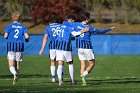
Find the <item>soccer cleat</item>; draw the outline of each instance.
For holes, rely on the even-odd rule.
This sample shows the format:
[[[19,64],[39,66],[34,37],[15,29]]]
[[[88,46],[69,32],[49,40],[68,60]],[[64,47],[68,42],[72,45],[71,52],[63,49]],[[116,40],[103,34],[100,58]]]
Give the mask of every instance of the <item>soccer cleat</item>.
[[[81,75],[82,84],[83,86],[87,85],[85,77]]]
[[[73,80],[71,80],[71,84],[74,85],[77,83]]]
[[[59,83],[59,86],[63,86],[63,83]]]
[[[55,82],[55,78],[52,78],[52,82]]]
[[[13,82],[13,86],[17,81],[17,77],[16,74],[14,74]]]
[[[85,86],[88,84],[84,83],[81,85]]]
[[[61,80],[59,80],[59,86],[62,86],[63,85],[63,81]]]

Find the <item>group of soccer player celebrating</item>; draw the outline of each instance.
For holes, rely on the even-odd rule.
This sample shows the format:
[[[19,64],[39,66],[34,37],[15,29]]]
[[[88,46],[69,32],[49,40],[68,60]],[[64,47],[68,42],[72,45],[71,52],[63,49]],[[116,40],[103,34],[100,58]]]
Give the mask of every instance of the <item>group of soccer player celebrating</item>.
[[[75,37],[76,48],[78,49],[78,57],[80,61],[79,63],[81,63],[80,76],[82,81],[82,85],[87,85],[86,80],[87,75],[89,74],[95,65],[95,59],[92,47],[92,42],[90,38],[92,34],[100,34],[108,32],[115,28],[116,27],[112,27],[102,30],[97,29],[92,26],[87,24],[90,18],[90,13],[86,12],[82,12],[79,17],[80,20],[77,22],[75,22],[75,18],[74,14],[71,14],[67,15],[67,19],[62,22],[62,19],[60,22],[60,18],[54,12],[53,14],[49,16],[49,25],[45,28],[44,37],[42,42],[42,46],[39,52],[39,55],[42,55],[44,49],[49,37],[49,54],[51,63],[50,67],[52,79],[52,82],[56,82],[56,67],[55,63],[58,62],[57,73],[59,86],[61,86],[64,84],[63,77],[64,69],[64,65],[65,61],[68,64],[70,77],[71,81],[71,84],[76,84],[76,83],[74,79],[74,62],[72,56],[72,50],[71,37]],[[20,23],[19,22],[20,13],[18,12],[13,12],[11,16],[13,21],[14,22],[10,24],[5,28],[5,32],[4,36],[7,40],[7,57],[8,59],[10,72],[14,75],[13,84],[15,84],[17,80],[17,78],[19,74],[19,64],[21,60],[22,62],[22,53],[24,50],[24,42],[23,37],[25,36],[27,43],[29,40],[29,35],[27,34],[27,30],[25,26],[24,26]],[[88,67],[86,67],[86,62],[90,62],[89,63]]]

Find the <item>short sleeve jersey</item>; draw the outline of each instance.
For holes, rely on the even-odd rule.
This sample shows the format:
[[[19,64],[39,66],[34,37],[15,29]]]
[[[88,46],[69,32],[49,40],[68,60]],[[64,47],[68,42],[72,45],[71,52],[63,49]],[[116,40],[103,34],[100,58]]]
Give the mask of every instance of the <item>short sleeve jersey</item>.
[[[18,22],[14,22],[12,23],[7,25],[5,29],[5,33],[8,33],[8,37],[7,40],[8,38],[7,45],[7,51],[22,52],[24,51],[24,37],[23,39],[25,33],[26,34],[28,32],[26,27],[20,23]]]

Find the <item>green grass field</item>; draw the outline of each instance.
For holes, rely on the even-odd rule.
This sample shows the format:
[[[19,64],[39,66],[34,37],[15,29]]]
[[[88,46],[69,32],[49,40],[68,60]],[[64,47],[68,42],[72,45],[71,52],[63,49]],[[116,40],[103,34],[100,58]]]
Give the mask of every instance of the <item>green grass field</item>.
[[[6,57],[1,55],[0,60],[0,93],[10,93],[14,92],[21,93],[66,93],[70,92],[75,93],[86,93],[84,92],[91,93],[140,93],[140,57],[139,55],[133,56],[122,56],[118,56],[112,55],[114,56],[96,56],[96,65],[90,74],[88,75],[87,80],[88,85],[86,86],[82,86],[81,84],[81,80],[79,72],[80,70],[80,63],[78,60],[77,56],[74,56],[75,78],[77,82],[77,84],[75,85],[71,85],[68,71],[68,67],[66,63],[65,65],[64,74],[64,86],[58,86],[58,83],[51,83],[50,70],[49,65],[50,67],[50,64],[48,56],[24,56],[23,61],[21,64],[20,78],[19,78],[17,83],[14,85],[12,85],[12,81],[13,77],[9,71]]]

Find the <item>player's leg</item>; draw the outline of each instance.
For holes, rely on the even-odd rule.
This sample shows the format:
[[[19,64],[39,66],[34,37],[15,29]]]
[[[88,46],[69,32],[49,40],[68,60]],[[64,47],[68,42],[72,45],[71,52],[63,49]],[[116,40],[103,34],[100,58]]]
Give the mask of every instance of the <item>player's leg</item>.
[[[53,60],[51,60],[51,62],[50,69],[52,78],[52,82],[55,82],[55,69],[56,69],[55,65],[55,61]]]
[[[15,84],[17,76],[16,75],[17,73],[15,67],[15,62],[16,56],[15,52],[9,51],[7,56],[8,58],[9,69],[12,74],[14,75],[13,84]]]
[[[19,75],[20,67],[20,63],[22,60],[22,56],[23,58],[22,52],[16,52],[16,59],[15,66],[17,74],[18,75]]]
[[[19,61],[15,61],[15,67],[17,74],[18,75],[19,75],[20,67],[20,62]]]
[[[85,60],[81,60],[81,66],[80,73],[82,76],[85,71],[86,65],[86,61]]]
[[[72,55],[71,51],[65,51],[65,55],[64,53],[65,57],[65,58],[69,68],[69,72],[71,80],[71,84],[75,84],[74,75],[74,68]]]
[[[82,62],[81,67],[81,75],[82,77],[86,77],[93,68],[94,66],[94,60],[90,60],[89,63],[89,65],[86,69],[86,70],[82,70],[82,66],[83,64],[83,69],[85,69],[84,67],[85,63],[84,65],[84,62]]]
[[[10,71],[13,75],[14,76],[13,79],[13,83],[14,85],[17,81],[17,73],[15,67],[15,61],[13,60],[9,60],[9,67]]]
[[[95,64],[94,55],[92,49],[84,49],[84,51],[86,58],[89,62],[89,64],[85,71],[84,71],[82,75],[85,77],[86,77],[93,68]]]
[[[63,69],[63,63],[65,63],[61,60],[58,60],[58,66],[57,73],[58,77],[59,85],[63,85],[63,79],[62,81],[63,75],[62,76]]]
[[[17,74],[15,67],[15,61],[13,60],[8,60],[10,72],[14,75]]]
[[[86,80],[84,75],[83,77],[84,70],[85,72],[86,64],[86,57],[84,53],[84,49],[78,49],[78,56],[81,63],[81,67],[80,72],[81,76],[80,74],[82,81],[82,85],[86,85]]]
[[[62,76],[63,71],[64,59],[65,61],[64,56],[63,52],[64,54],[64,52],[60,50],[56,50],[56,59],[58,62],[57,74],[60,87],[62,84],[63,86],[63,82],[62,78],[63,80],[63,74]]]
[[[86,77],[93,68],[95,64],[94,55],[92,49],[84,49],[84,53],[87,61],[88,60],[89,61],[89,65],[88,66],[84,72],[82,72],[82,77]],[[84,80],[84,79],[83,78],[83,80]],[[83,85],[84,85],[84,84],[83,83]]]
[[[86,65],[86,61],[85,60],[81,60],[81,67],[80,72],[81,76],[80,74],[82,81],[82,85],[86,85],[86,79],[84,78],[86,78],[83,74],[85,71]]]
[[[73,61],[71,61],[67,62],[67,63],[69,67],[69,72],[71,80],[71,84],[75,84],[74,75],[74,70]]]
[[[93,59],[94,60],[89,60],[89,65],[84,72],[83,75],[83,76],[87,77],[86,76],[89,74],[90,70],[91,72],[95,64],[95,60]]]
[[[55,63],[56,54],[56,50],[55,49],[51,49],[50,52],[50,61],[51,59],[50,69],[52,78],[52,82],[55,82],[55,72],[56,68]]]

